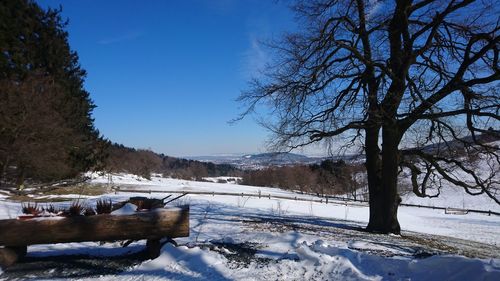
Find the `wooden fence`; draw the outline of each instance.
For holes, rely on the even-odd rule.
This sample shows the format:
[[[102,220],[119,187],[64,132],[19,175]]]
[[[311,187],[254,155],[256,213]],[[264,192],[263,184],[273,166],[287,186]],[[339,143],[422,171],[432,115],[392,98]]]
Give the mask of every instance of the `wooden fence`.
[[[168,190],[157,190],[135,189],[115,187],[112,189],[116,192],[144,193],[148,194],[157,193],[170,193],[215,196],[228,196],[249,197],[273,199],[278,199],[299,201],[321,203],[339,205],[344,205],[366,207],[368,206],[368,201],[360,200],[356,200],[344,197],[330,196],[325,195],[317,198],[305,198],[304,196],[316,197],[316,195],[310,194],[300,194],[300,196],[289,196],[268,194],[264,194],[259,191],[258,193],[219,192],[201,191],[190,191]],[[446,210],[453,210],[454,214],[463,213],[463,214],[470,213],[474,213],[487,214],[488,216],[495,215],[500,216],[500,212],[488,210],[462,209],[445,207],[428,206],[422,205],[401,203],[400,206],[442,210],[446,213],[452,213]]]

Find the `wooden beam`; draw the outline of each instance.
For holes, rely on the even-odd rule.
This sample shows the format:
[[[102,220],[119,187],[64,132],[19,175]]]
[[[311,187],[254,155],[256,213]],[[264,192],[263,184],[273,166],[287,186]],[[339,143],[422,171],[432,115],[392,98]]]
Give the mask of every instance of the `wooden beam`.
[[[135,240],[145,239],[154,240],[168,237],[172,238],[189,236],[189,205],[177,208],[161,209],[156,209],[146,212],[140,212],[130,215],[106,215],[84,216],[73,217],[57,219],[41,219],[20,220],[14,219],[4,220],[0,220],[0,245],[10,246],[10,247],[31,245],[36,244],[44,244],[74,242],[96,241]]]

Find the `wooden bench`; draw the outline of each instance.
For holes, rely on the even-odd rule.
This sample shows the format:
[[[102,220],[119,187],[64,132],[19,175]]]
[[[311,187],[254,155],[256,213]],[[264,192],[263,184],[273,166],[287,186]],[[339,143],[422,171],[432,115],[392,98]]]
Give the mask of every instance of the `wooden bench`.
[[[27,251],[27,246],[37,244],[51,244],[55,243],[130,240],[138,240],[147,239],[147,250],[150,258],[156,258],[160,253],[160,240],[164,238],[189,237],[189,205],[173,208],[161,208],[129,215],[115,215],[105,214],[90,216],[80,216],[64,218],[55,217],[24,220],[12,219],[0,220],[0,245],[4,246],[0,251],[0,266],[7,267],[26,255]]]

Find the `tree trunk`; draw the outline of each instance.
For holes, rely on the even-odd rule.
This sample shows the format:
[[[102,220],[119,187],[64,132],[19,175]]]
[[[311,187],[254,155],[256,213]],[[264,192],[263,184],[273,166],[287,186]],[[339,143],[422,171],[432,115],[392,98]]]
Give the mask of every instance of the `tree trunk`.
[[[380,172],[381,168],[380,155],[379,157],[380,150],[378,144],[379,132],[379,128],[370,128],[366,130],[365,142],[366,164],[368,184],[369,194],[369,206],[370,212],[369,223],[367,227],[368,231],[375,231],[375,225],[378,219],[377,213],[376,202],[380,201],[379,198],[381,193],[380,188],[381,175]]]
[[[370,215],[367,230],[379,233],[389,233],[400,234],[400,227],[397,218],[397,211],[400,200],[397,190],[398,156],[398,146],[400,138],[396,125],[385,125],[382,130],[382,137],[383,141],[382,148],[382,159],[380,160],[378,145],[378,130],[376,138],[373,132],[367,130],[366,143],[366,151],[370,209]]]
[[[26,175],[24,167],[21,165],[19,165],[18,169],[18,173],[16,181],[16,187],[20,190],[24,189],[25,173]]]
[[[3,181],[7,181],[7,172],[10,162],[10,158],[8,154],[2,164],[1,172],[0,177],[0,185],[1,185]]]

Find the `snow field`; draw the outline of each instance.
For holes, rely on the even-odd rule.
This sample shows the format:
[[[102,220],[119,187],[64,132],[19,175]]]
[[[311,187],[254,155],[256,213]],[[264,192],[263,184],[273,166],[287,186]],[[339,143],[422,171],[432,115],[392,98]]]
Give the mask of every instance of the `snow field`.
[[[500,245],[500,217],[473,213],[465,215],[454,215],[446,214],[441,210],[437,210],[400,206],[398,214],[398,219],[403,230],[448,236],[496,245]],[[188,197],[214,202],[235,205],[239,207],[267,210],[273,214],[280,215],[306,215],[357,222],[365,226],[369,217],[369,208],[365,207],[346,205],[341,202],[332,201],[328,204],[324,204],[289,200],[247,197],[191,195]],[[275,188],[259,187],[230,184],[224,184],[205,182],[198,182],[158,177],[154,177],[149,181],[133,175],[118,174],[112,176],[113,184],[128,188],[148,190],[227,192],[257,193],[295,197],[315,198],[307,195],[298,195],[292,192]],[[448,188],[442,191],[443,197],[434,198],[430,199],[407,195],[403,202],[408,203],[429,203],[429,206],[449,206],[444,203],[462,202],[464,197],[454,189]],[[471,196],[465,197],[471,206],[488,208],[494,211],[500,211],[500,207],[490,199],[482,196]],[[107,183],[108,177],[92,174],[94,183]],[[150,194],[161,199],[162,194]],[[136,196],[149,196],[137,192]],[[128,195],[133,196],[128,193],[122,193],[123,196]]]
[[[191,232],[189,237],[175,239],[181,246],[173,247],[170,243],[164,246],[159,257],[126,269],[118,276],[98,276],[85,278],[89,280],[193,280],[500,280],[500,265],[499,252],[494,253],[500,240],[500,217],[476,214],[448,215],[438,210],[400,207],[398,216],[404,235],[419,236],[414,232],[442,235],[465,240],[456,240],[472,249],[478,242],[494,245],[482,258],[471,258],[443,253],[432,247],[419,246],[400,237],[383,235],[371,235],[358,230],[367,224],[369,212],[367,207],[273,199],[225,196],[188,195],[174,204],[191,204],[190,226]],[[236,192],[272,194],[296,196],[296,194],[284,190],[227,184],[188,181],[155,177],[151,181],[128,175],[114,175],[113,184],[135,189],[158,190]],[[29,256],[39,256],[85,253],[98,256],[117,255],[142,249],[145,241],[139,241],[126,248],[120,248],[117,244],[75,243],[29,246]],[[17,217],[21,212],[20,204],[0,199],[0,219]],[[114,193],[103,196],[119,202],[131,196],[151,196],[160,199],[168,194]],[[93,183],[107,183],[107,176],[94,176]],[[92,204],[98,197],[88,196],[83,199]],[[248,257],[241,261],[242,255],[246,250]]]

